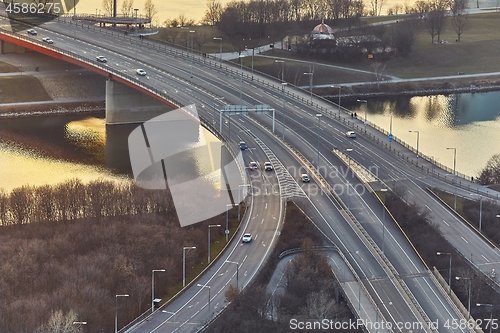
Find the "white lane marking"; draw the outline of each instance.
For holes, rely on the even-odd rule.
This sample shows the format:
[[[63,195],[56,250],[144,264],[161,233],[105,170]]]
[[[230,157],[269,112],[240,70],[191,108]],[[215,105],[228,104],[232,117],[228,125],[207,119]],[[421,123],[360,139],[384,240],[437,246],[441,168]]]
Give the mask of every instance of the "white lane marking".
[[[488,262],[490,262],[490,260],[488,260],[484,255],[480,255]]]
[[[447,226],[451,226],[444,220],[443,221]]]
[[[262,225],[264,221],[264,217],[261,222]]]
[[[266,210],[268,207],[268,203],[266,201],[265,208]]]
[[[432,209],[427,205],[424,206],[429,210],[432,211]]]
[[[461,235],[462,240],[467,243],[469,242],[462,236]]]
[[[243,258],[242,263],[245,262],[246,258],[247,260],[248,255],[245,255],[244,260]]]
[[[258,234],[256,234],[255,239],[256,241],[258,237]]]

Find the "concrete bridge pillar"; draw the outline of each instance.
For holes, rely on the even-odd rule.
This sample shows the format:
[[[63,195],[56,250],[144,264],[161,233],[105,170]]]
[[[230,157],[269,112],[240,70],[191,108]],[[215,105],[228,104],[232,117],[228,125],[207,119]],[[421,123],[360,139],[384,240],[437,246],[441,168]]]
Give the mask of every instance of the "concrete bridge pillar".
[[[0,54],[13,53],[25,53],[26,51],[26,49],[25,48],[2,40],[1,42],[0,40]]]
[[[106,124],[114,124],[137,123],[143,122],[169,111],[173,110],[173,108],[151,97],[123,84],[108,79],[106,82]]]

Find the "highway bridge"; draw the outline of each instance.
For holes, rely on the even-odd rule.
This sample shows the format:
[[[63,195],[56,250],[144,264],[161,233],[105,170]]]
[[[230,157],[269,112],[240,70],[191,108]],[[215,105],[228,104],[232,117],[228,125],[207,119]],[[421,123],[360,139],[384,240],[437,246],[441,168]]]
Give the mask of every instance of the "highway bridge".
[[[240,231],[248,230],[258,236],[254,243],[243,245],[236,241],[213,267],[199,280],[175,300],[139,324],[126,328],[126,332],[191,332],[199,330],[211,318],[219,313],[224,305],[224,290],[229,283],[236,284],[234,267],[226,261],[238,262],[240,287],[246,286],[258,271],[279,234],[284,201],[268,189],[286,186],[287,192],[279,191],[293,199],[320,229],[338,248],[359,280],[359,287],[379,309],[381,318],[394,324],[405,323],[412,327],[394,328],[394,332],[451,332],[480,331],[444,324],[465,318],[461,309],[449,299],[446,292],[436,281],[395,223],[387,219],[383,222],[381,204],[373,194],[373,189],[398,185],[406,186],[414,202],[428,208],[433,219],[438,222],[450,242],[467,258],[474,252],[474,265],[480,271],[488,273],[500,263],[499,252],[424,191],[429,184],[467,196],[471,191],[451,187],[449,183],[432,178],[378,144],[381,134],[369,127],[354,140],[345,137],[346,130],[366,127],[345,114],[337,114],[337,107],[314,96],[316,102],[312,103],[307,93],[289,86],[283,88],[280,82],[202,57],[194,56],[170,47],[149,42],[145,43],[90,27],[76,28],[63,21],[54,21],[38,28],[40,34],[35,40],[22,33],[12,34],[7,32],[9,21],[2,20],[0,39],[81,65],[96,71],[109,79],[130,86],[174,107],[195,103],[208,124],[217,129],[220,125],[215,114],[224,104],[267,105],[274,107],[285,122],[276,126],[276,133],[272,133],[272,119],[266,115],[232,116],[232,121],[223,123],[221,136],[233,150],[238,150],[237,141],[244,140],[252,149],[245,152],[245,162],[271,160],[280,171],[274,174],[257,173],[251,191],[262,194],[252,196],[253,206]],[[349,170],[350,161],[368,169],[376,164],[378,172],[376,182],[364,183]],[[299,186],[298,179],[303,170],[311,175],[312,181],[308,186]],[[40,37],[50,37],[55,44],[49,45],[40,42]],[[108,57],[106,64],[94,61],[99,54]],[[135,73],[136,68],[143,68],[148,75],[139,77]],[[350,153],[346,164],[345,156],[331,152],[333,147],[336,151]],[[432,327],[429,322],[439,322],[439,327]],[[357,315],[364,316],[361,309]]]

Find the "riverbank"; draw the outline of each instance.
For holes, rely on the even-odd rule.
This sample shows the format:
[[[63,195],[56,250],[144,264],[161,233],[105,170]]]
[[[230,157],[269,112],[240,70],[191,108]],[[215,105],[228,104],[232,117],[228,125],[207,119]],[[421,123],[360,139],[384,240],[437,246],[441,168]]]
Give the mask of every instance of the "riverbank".
[[[354,99],[364,97],[386,97],[409,96],[446,95],[460,93],[474,93],[494,91],[500,91],[500,75],[494,75],[490,77],[474,78],[469,77],[465,78],[444,78],[436,80],[432,79],[413,81],[399,81],[393,82],[387,81],[348,85],[341,88],[341,97]],[[333,99],[338,98],[338,88],[326,87],[312,89],[317,94],[327,98]]]

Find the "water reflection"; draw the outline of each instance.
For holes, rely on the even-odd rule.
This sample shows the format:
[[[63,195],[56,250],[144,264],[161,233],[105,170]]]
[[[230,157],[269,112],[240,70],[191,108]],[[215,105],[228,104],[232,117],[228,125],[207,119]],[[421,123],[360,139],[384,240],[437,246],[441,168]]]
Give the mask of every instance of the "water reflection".
[[[4,119],[0,120],[0,188],[9,191],[16,187],[28,184],[33,185],[56,184],[75,177],[79,178],[84,182],[99,178],[117,181],[132,179],[128,147],[128,135],[138,124],[106,126],[103,112],[88,114],[56,115],[30,118]],[[211,144],[219,141],[209,132],[200,128],[199,141],[183,154],[178,154],[166,160],[167,172],[189,179],[202,176],[218,187],[220,179],[214,171],[220,168],[221,158],[220,152],[210,151]]]
[[[388,130],[390,125],[389,115],[393,114],[393,134],[411,145],[416,146],[416,137],[407,131],[411,130],[420,132],[420,150],[423,154],[434,157],[440,162],[450,167],[453,167],[453,157],[445,147],[457,147],[457,170],[468,175],[476,176],[479,170],[484,167],[487,161],[491,156],[500,152],[500,92],[489,92],[487,93],[467,93],[461,94],[367,99],[368,111],[368,121]],[[351,101],[346,103],[347,107],[364,117],[365,105]]]

